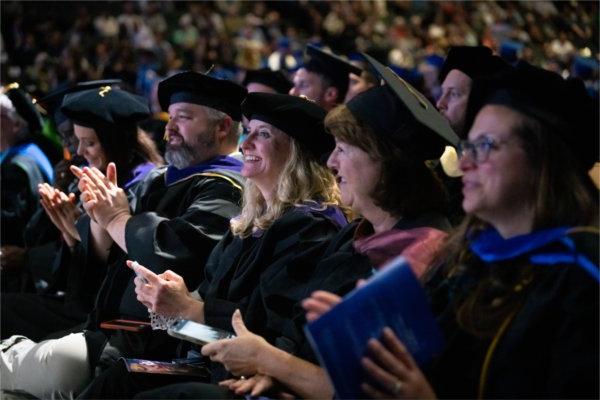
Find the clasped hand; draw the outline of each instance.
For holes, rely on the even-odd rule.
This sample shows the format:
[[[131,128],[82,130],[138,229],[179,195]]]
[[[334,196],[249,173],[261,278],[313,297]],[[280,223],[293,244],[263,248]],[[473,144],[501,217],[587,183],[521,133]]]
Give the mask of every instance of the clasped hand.
[[[106,176],[96,168],[85,167],[81,169],[75,166],[70,166],[71,170],[79,179],[79,188],[81,192],[81,200],[87,214],[97,223],[103,228],[107,230],[108,225],[121,218],[130,216],[129,204],[126,194],[117,184],[117,173],[115,163],[109,163],[106,172]]]

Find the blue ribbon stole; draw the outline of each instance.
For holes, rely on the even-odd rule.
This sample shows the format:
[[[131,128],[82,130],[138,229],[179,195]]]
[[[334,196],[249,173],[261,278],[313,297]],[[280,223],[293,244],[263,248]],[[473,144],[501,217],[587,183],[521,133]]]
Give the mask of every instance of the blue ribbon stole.
[[[470,249],[486,263],[513,259],[525,255],[529,255],[529,260],[532,264],[539,265],[574,264],[582,268],[600,283],[600,271],[597,265],[584,255],[578,252],[573,241],[567,234],[571,227],[561,227],[544,230],[540,230],[527,234],[505,239],[493,228],[489,228],[470,240]],[[540,249],[549,243],[556,243],[562,245],[562,249],[558,248],[551,253]]]

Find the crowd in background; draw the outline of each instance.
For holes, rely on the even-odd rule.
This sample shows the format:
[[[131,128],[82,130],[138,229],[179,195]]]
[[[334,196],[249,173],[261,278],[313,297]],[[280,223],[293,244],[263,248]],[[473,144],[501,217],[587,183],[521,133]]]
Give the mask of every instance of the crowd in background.
[[[517,2],[489,1],[482,2],[356,1],[245,2],[241,1],[174,2],[52,2],[52,8],[38,2],[16,2],[2,2],[2,31],[1,78],[3,82],[19,81],[27,84],[26,89],[39,97],[64,84],[97,79],[120,78],[137,92],[150,99],[158,81],[180,70],[212,71],[214,75],[241,81],[240,71],[265,67],[293,72],[301,63],[306,43],[325,45],[335,52],[351,57],[358,52],[366,52],[388,65],[435,100],[439,95],[437,73],[449,46],[481,44],[490,47],[511,63],[520,59],[567,76],[577,76],[585,80],[590,92],[598,96],[598,2],[560,2],[538,1]],[[154,100],[153,111],[160,111]]]

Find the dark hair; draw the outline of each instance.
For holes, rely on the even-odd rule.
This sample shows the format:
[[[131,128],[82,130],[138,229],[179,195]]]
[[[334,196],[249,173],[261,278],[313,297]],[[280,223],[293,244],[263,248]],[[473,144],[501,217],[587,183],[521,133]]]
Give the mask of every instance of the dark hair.
[[[381,176],[371,196],[378,207],[396,216],[414,216],[424,212],[437,211],[443,213],[446,208],[444,191],[440,181],[432,170],[423,162],[414,158],[402,148],[389,139],[376,134],[369,126],[356,119],[345,105],[340,105],[329,112],[325,119],[325,127],[333,136],[361,149],[367,153],[375,161],[381,162]],[[404,129],[418,129],[407,123]]]
[[[138,165],[145,162],[151,162],[156,165],[160,165],[164,163],[163,159],[156,148],[156,146],[148,136],[142,132],[140,132],[135,124],[129,124],[125,125],[97,126],[94,129],[106,155],[108,160],[116,163],[118,174],[118,184],[121,186],[130,179],[133,169]]]
[[[337,89],[337,94],[336,103],[341,103],[344,101],[348,88],[348,84],[344,87],[336,83],[330,78],[326,75],[322,73],[315,71],[308,71],[317,75],[321,81],[322,89],[325,91],[328,87],[333,87]]]
[[[534,210],[533,231],[561,226],[577,226],[597,223],[598,211],[598,192],[588,174],[581,170],[578,161],[570,151],[565,151],[565,144],[557,130],[563,125],[551,124],[526,115],[516,110],[511,110],[518,113],[519,119],[513,126],[513,132],[520,140],[530,162],[532,185],[535,189],[530,200]],[[439,254],[437,265],[445,263],[445,273],[448,280],[467,272],[478,281],[472,290],[455,304],[458,322],[462,328],[475,335],[483,337],[491,337],[506,318],[517,309],[523,297],[527,292],[527,285],[534,280],[538,270],[521,262],[505,263],[499,268],[485,264],[476,258],[469,249],[467,237],[478,233],[490,226],[475,216],[471,215],[465,218],[462,223],[449,238],[445,247]],[[428,275],[434,273],[435,265]]]

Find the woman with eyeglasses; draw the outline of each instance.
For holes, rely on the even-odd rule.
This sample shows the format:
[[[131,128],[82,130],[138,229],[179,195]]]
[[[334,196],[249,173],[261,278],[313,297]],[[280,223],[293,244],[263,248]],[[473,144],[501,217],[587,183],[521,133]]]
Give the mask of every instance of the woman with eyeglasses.
[[[463,207],[467,216],[442,253],[443,266],[429,270],[426,286],[433,308],[447,341],[444,352],[422,373],[393,332],[384,332],[382,338],[369,344],[369,354],[362,363],[372,381],[363,384],[364,393],[372,397],[421,398],[446,397],[469,398],[598,398],[599,378],[599,346],[598,193],[586,172],[598,158],[598,103],[588,98],[580,82],[563,80],[559,75],[523,63],[501,77],[474,83],[468,112],[473,122],[467,140],[459,145],[460,165],[463,175]]]

